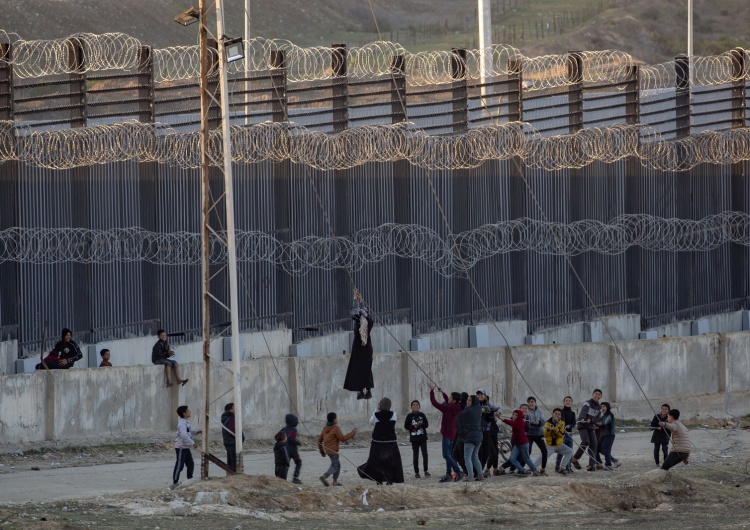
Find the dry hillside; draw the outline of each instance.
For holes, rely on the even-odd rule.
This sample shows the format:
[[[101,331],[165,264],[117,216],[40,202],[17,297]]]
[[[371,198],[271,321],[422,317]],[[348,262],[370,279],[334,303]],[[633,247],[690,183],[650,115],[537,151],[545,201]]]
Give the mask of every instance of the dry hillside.
[[[686,0],[492,0],[494,41],[514,45],[527,55],[559,53],[569,50],[620,49],[650,63],[667,60],[686,49]],[[171,21],[177,13],[197,4],[197,0],[4,0],[0,14],[0,29],[14,32],[27,39],[57,38],[80,32],[125,32],[148,44],[159,47],[195,43],[196,26],[184,28]],[[335,42],[357,45],[377,39],[376,27],[367,0],[250,0],[250,13],[254,35],[290,40],[301,45],[328,45]],[[477,27],[474,0],[372,0],[382,39],[397,40],[412,50],[476,46]],[[750,47],[750,3],[746,0],[695,0],[695,53],[700,54],[718,53],[736,46]],[[224,0],[229,35],[242,35],[244,26],[244,0]]]

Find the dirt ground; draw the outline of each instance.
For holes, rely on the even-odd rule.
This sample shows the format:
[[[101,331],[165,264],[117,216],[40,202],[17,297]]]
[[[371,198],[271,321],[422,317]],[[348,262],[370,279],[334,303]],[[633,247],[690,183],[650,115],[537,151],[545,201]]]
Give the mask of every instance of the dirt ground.
[[[709,429],[703,426],[692,431],[701,450],[691,457],[691,464],[666,473],[656,469],[649,454],[647,433],[623,433],[615,447],[623,465],[615,471],[578,472],[568,478],[555,474],[539,478],[494,477],[481,483],[437,483],[437,476],[442,468],[438,443],[430,444],[433,478],[416,480],[410,473],[405,484],[382,486],[356,478],[349,469],[342,488],[325,488],[311,475],[325,463],[310,450],[303,453],[307,474],[304,485],[298,486],[267,475],[254,474],[191,482],[173,491],[154,483],[127,493],[66,500],[41,500],[19,503],[4,503],[0,490],[0,529],[65,529],[96,528],[183,529],[187,527],[217,529],[284,528],[326,529],[333,528],[538,528],[553,527],[600,528],[611,526],[647,528],[750,528],[750,431],[745,429]],[[163,462],[173,454],[170,442],[145,439],[139,444],[93,445],[0,454],[0,473],[13,476],[32,475],[35,468],[90,466],[123,462]],[[270,451],[268,443],[252,442],[245,454],[259,456]],[[401,447],[405,473],[410,472],[411,448]],[[366,443],[361,443],[356,456],[361,459],[366,451]],[[363,504],[361,496],[366,489],[368,505]],[[219,447],[211,451],[222,455]]]

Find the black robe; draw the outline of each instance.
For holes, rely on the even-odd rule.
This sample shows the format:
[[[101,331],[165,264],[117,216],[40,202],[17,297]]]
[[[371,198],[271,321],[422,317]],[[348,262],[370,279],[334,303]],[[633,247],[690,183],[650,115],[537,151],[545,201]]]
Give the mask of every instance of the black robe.
[[[403,483],[404,479],[402,462],[395,430],[395,414],[390,411],[382,411],[378,410],[373,415],[376,420],[373,431],[369,455],[367,462],[357,468],[360,478],[372,480],[379,484],[386,483]]]
[[[373,349],[370,332],[373,326],[373,319],[368,315],[364,316],[367,320],[367,344],[363,345],[359,330],[360,320],[364,315],[358,314],[352,317],[355,323],[354,328],[354,338],[352,346],[352,351],[344,382],[343,388],[350,391],[359,392],[365,389],[370,389],[374,388],[374,384],[372,371]]]
[[[47,365],[47,369],[70,369],[78,360],[82,359],[83,355],[79,347],[75,341],[71,340],[67,342],[60,340],[45,358],[43,362]],[[38,363],[35,367],[36,370],[45,370],[44,363]],[[59,361],[63,359],[67,360],[67,364],[63,366]]]

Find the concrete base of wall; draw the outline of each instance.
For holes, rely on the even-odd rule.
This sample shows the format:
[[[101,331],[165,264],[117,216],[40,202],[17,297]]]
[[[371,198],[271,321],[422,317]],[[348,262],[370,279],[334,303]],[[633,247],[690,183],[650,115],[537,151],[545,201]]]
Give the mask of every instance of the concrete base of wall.
[[[315,432],[329,411],[336,411],[345,427],[364,427],[378,399],[387,395],[399,415],[407,413],[412,398],[421,400],[424,412],[437,424],[438,413],[429,404],[429,388],[436,383],[448,391],[486,389],[494,403],[509,408],[532,394],[548,406],[558,405],[564,395],[572,395],[579,407],[596,386],[604,391],[604,398],[612,403],[618,418],[648,420],[664,401],[681,410],[685,418],[742,416],[750,405],[750,332],[648,340],[620,341],[617,348],[607,343],[476,348],[375,354],[373,362],[374,399],[367,402],[356,400],[354,394],[341,388],[350,355],[250,359],[241,362],[242,412],[248,436],[268,438],[283,425],[284,414],[294,410]],[[201,428],[205,374],[203,364],[184,364],[181,373],[190,379],[189,385],[165,388],[162,367],[148,365],[80,370],[64,370],[0,376],[0,439],[4,444],[126,436],[130,432],[168,433],[176,426],[175,408],[187,403],[194,412],[196,427]],[[218,418],[230,397],[233,380],[230,362],[213,361],[210,385],[212,396],[228,395],[211,405],[210,416]],[[211,438],[217,439],[221,432],[213,425],[209,425]]]

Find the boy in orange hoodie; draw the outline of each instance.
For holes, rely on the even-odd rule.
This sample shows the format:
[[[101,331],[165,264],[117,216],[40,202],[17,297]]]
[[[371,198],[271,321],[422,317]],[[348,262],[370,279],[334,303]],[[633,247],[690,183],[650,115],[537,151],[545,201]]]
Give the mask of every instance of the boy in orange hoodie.
[[[318,448],[322,457],[328,456],[331,461],[329,468],[323,475],[319,477],[324,486],[329,487],[328,476],[333,476],[332,486],[342,486],[338,481],[341,467],[339,456],[339,443],[353,438],[356,434],[357,430],[356,428],[346,435],[344,435],[338,425],[338,419],[335,412],[330,412],[327,416],[327,422],[318,438]]]

